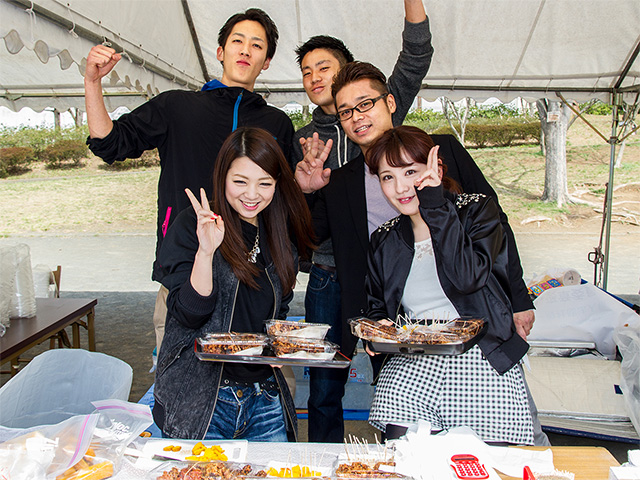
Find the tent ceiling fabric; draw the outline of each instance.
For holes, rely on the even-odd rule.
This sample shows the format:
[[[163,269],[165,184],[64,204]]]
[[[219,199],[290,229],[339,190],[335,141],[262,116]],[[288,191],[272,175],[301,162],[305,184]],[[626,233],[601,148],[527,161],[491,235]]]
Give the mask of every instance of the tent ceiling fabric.
[[[400,0],[271,0],[240,1],[174,0],[32,0],[0,0],[0,34],[6,45],[1,54],[0,90],[4,95],[0,104],[15,109],[35,105],[36,109],[53,104],[46,95],[70,98],[54,100],[73,106],[81,106],[83,64],[91,45],[107,39],[127,54],[105,82],[110,107],[140,103],[153,94],[173,88],[197,88],[206,81],[185,15],[183,1],[189,8],[208,74],[220,78],[221,66],[216,58],[217,32],[230,15],[254,6],[267,10],[278,26],[281,37],[274,60],[258,79],[255,89],[266,94],[268,101],[280,106],[292,101],[307,103],[293,49],[314,34],[329,34],[343,39],[357,58],[373,62],[389,75],[400,50],[404,3]],[[620,88],[640,91],[640,58],[636,58],[640,39],[640,0],[424,0],[430,18],[435,54],[420,95],[431,101],[442,95],[456,100],[468,96],[481,100],[494,96],[506,102],[520,95],[530,100],[545,97],[556,99],[556,91],[562,91],[567,98],[583,101],[595,97],[607,102],[623,71],[628,70]]]

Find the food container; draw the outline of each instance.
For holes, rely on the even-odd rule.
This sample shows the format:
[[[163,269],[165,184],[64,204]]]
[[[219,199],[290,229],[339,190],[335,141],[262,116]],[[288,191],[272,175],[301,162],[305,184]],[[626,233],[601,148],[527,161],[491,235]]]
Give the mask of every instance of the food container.
[[[352,334],[364,340],[376,342],[391,343],[396,343],[400,341],[403,331],[392,326],[383,325],[376,321],[362,317],[350,319],[349,323],[351,327]]]
[[[463,317],[445,322],[424,320],[425,324],[406,325],[402,328],[386,327],[381,328],[378,323],[365,318],[350,319],[352,333],[366,341],[370,350],[375,353],[402,354],[458,355],[464,353],[477,344],[487,331],[488,325],[483,319],[467,317]]]
[[[235,462],[213,461],[209,462],[165,462],[157,467],[148,472],[148,480],[173,480],[179,478],[191,478],[233,479],[258,478],[266,476],[258,472],[265,471],[260,467],[244,462],[239,463]]]
[[[198,338],[197,341],[201,348],[201,352],[212,354],[237,355],[254,355],[258,356],[262,354],[264,348],[267,344],[267,336],[263,334],[249,333],[235,333],[209,333],[203,338]]]
[[[277,357],[282,358],[317,359],[322,360],[332,360],[338,350],[338,346],[330,342],[322,340],[317,340],[293,337],[275,337],[269,339],[269,345]]]
[[[310,339],[324,339],[331,326],[327,324],[313,323],[285,320],[272,319],[265,322],[267,334],[272,337],[278,337],[282,336],[289,337],[294,337]]]

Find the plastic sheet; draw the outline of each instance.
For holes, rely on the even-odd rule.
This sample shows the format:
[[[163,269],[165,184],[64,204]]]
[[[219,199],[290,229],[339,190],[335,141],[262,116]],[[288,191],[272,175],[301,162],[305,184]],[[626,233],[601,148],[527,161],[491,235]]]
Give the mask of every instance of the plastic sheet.
[[[615,329],[613,337],[622,356],[621,369],[621,380],[620,387],[623,393],[629,412],[629,417],[636,430],[640,435],[640,316],[636,319]]]
[[[39,425],[55,424],[73,416],[91,413],[94,409],[91,402],[107,399],[128,400],[132,379],[132,369],[128,364],[116,358],[100,353],[77,349],[56,349],[47,351],[37,356],[15,376],[0,388],[0,425],[11,428],[27,428]]]
[[[528,339],[533,341],[550,342],[595,342],[598,351],[609,359],[615,358],[615,343],[613,339],[614,329],[632,320],[638,315],[631,309],[592,284],[584,284],[573,286],[565,286],[546,290],[534,302],[536,310],[535,315],[535,324]]]

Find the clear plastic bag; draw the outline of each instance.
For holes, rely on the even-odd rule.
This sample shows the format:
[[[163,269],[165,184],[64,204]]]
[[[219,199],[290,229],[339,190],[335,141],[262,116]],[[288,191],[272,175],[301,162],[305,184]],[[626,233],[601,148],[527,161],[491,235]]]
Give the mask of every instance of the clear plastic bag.
[[[628,408],[631,421],[638,433],[640,433],[640,316],[634,321],[629,322],[616,328],[613,337],[622,356],[621,369],[621,381],[620,386]]]
[[[125,448],[153,422],[149,406],[116,400],[94,401],[96,411],[89,415],[74,416],[58,424],[44,427],[8,441],[0,445],[0,466],[6,470],[11,480],[74,480],[90,476],[95,479],[107,478],[119,471]]]

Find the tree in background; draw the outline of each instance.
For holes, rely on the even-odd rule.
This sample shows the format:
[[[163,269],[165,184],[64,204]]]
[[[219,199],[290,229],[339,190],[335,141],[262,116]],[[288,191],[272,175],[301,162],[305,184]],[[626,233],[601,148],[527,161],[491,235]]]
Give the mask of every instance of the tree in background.
[[[568,192],[566,156],[566,149],[567,131],[572,117],[572,113],[569,107],[561,102],[544,99],[539,99],[536,103],[542,129],[544,150],[546,158],[545,167],[545,183],[542,197],[542,201],[555,202],[559,208],[564,204],[570,202],[571,198]]]
[[[467,97],[460,101],[460,106],[457,106],[453,101],[446,97],[439,97],[443,108],[443,112],[447,120],[449,125],[462,145],[465,145],[465,130],[470,117],[469,116],[470,108],[476,103],[472,98]],[[458,123],[459,131],[454,125],[454,119]]]

